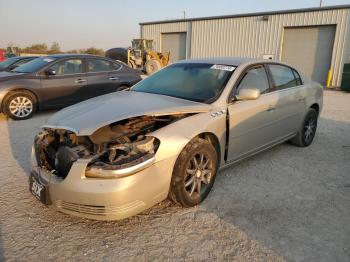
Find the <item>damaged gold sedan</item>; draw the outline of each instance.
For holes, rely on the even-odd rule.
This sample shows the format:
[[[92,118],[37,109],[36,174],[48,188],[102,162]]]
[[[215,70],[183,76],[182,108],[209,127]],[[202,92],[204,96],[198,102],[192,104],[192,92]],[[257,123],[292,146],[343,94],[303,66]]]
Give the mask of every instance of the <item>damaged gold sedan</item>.
[[[196,205],[206,198],[212,188],[218,169],[237,162],[245,158],[288,140],[300,147],[311,145],[316,131],[318,115],[322,107],[322,87],[302,76],[293,68],[276,62],[237,58],[215,59],[191,60],[171,65],[135,85],[132,89],[94,98],[67,108],[54,115],[35,138],[31,156],[32,170],[29,180],[30,190],[40,201],[65,213],[95,219],[105,220],[122,219],[137,214],[167,198],[187,207]]]

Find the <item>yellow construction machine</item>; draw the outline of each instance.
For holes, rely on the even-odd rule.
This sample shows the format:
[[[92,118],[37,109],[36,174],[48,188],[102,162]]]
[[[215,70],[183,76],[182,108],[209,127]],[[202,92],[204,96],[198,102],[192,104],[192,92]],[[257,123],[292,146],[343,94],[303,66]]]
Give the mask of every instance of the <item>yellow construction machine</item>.
[[[106,57],[113,59],[119,60],[127,64],[132,68],[144,70],[148,74],[152,74],[168,64],[170,56],[170,52],[160,52],[154,51],[153,46],[153,40],[147,39],[133,39],[131,48],[113,48],[107,51],[106,52]]]

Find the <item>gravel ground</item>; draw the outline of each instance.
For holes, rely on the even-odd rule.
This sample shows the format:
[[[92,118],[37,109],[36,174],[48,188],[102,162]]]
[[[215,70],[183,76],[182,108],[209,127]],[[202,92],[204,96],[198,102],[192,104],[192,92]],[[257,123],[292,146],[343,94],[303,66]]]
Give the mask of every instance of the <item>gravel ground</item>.
[[[40,113],[30,120],[14,122],[0,116],[0,179],[1,183],[0,198],[0,261],[55,260],[61,261],[74,260],[123,261],[200,261],[204,260],[247,261],[350,261],[350,94],[328,91],[325,94],[325,103],[319,124],[318,133],[313,144],[308,148],[298,148],[287,144],[283,144],[223,171],[218,175],[214,189],[206,200],[201,206],[189,209],[184,209],[165,201],[144,213],[126,220],[114,222],[102,222],[82,219],[62,214],[43,206],[28,191],[27,179],[30,170],[29,157],[32,140],[40,125],[44,123],[53,112]]]

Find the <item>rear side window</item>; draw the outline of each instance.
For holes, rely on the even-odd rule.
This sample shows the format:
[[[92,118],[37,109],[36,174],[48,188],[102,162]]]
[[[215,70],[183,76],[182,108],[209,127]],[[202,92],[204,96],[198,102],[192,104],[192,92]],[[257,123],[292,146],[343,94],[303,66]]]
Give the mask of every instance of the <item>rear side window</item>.
[[[114,64],[106,60],[98,59],[89,59],[87,63],[88,72],[98,72],[111,71],[116,70]]]
[[[300,75],[296,70],[292,69],[294,75],[296,80],[297,85],[302,85],[303,83],[301,79]]]
[[[115,70],[117,70],[121,68],[123,66],[117,62],[115,62],[113,63],[114,69]]]
[[[268,65],[273,79],[274,87],[273,89],[281,90],[282,89],[293,87],[298,85],[297,81],[291,68],[285,66],[279,65],[274,65],[270,64],[272,65]]]
[[[263,66],[259,66],[254,68],[247,71],[241,81],[238,87],[238,91],[242,89],[250,89],[255,88],[259,89],[261,94],[268,92],[269,88],[269,84],[266,72]]]

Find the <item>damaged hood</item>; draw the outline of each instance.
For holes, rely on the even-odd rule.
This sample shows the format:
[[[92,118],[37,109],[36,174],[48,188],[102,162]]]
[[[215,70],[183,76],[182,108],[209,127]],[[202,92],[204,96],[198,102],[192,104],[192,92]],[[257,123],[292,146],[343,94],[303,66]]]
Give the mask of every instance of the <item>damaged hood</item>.
[[[210,105],[162,95],[139,92],[131,91],[121,91],[93,98],[66,108],[58,112],[52,116],[44,127],[60,129],[66,129],[74,132],[78,135],[84,136],[93,134],[97,129],[114,122],[133,117],[145,115],[165,115],[183,113],[197,113],[210,111],[213,107]]]

